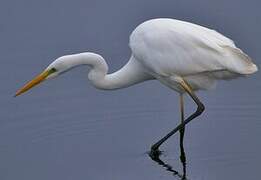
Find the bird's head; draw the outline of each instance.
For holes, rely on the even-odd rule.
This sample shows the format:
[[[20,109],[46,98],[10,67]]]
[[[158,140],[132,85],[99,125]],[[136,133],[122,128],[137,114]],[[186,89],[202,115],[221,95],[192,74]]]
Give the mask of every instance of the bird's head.
[[[65,72],[71,68],[70,63],[67,62],[67,58],[64,56],[65,57],[61,57],[52,62],[45,70],[30,81],[27,83],[20,89],[16,92],[15,97],[22,94],[23,93],[27,91],[35,86],[48,79],[51,79]]]
[[[51,79],[63,73],[68,71],[73,68],[82,65],[87,65],[91,67],[91,68],[90,72],[88,76],[90,80],[94,82],[94,85],[98,79],[99,81],[103,75],[104,77],[108,70],[108,67],[103,57],[98,54],[90,52],[86,52],[82,53],[69,55],[66,55],[58,58],[49,65],[43,72],[38,75],[33,79],[27,83],[20,89],[16,92],[15,96],[17,96],[27,91],[33,87],[48,79]]]

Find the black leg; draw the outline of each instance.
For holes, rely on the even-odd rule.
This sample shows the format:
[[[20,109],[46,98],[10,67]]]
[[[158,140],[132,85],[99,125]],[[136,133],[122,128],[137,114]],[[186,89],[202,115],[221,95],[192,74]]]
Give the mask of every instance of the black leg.
[[[179,132],[180,132],[180,160],[183,166],[183,175],[182,179],[186,179],[186,156],[183,143],[184,139],[185,127],[185,125],[183,129],[182,127]],[[181,123],[185,122],[184,121],[184,105],[183,94],[180,94],[180,103],[181,119]]]
[[[183,89],[187,92],[197,105],[197,110],[191,115],[183,122],[170,132],[156,143],[151,147],[150,157],[151,156],[159,156],[160,154],[159,148],[162,143],[163,143],[170,137],[178,131],[179,131],[185,127],[185,125],[201,114],[202,114],[205,108],[202,102],[201,102],[193,91],[192,89],[186,81],[182,79],[181,78],[179,83]]]

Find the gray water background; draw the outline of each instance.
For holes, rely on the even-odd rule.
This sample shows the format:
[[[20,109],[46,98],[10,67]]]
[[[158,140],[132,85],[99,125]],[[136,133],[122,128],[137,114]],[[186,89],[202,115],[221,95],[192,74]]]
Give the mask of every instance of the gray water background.
[[[155,81],[146,82],[126,89],[108,92],[97,90],[91,86],[87,79],[87,71],[85,67],[78,68],[52,81],[47,82],[18,98],[13,98],[15,91],[28,80],[40,72],[56,58],[62,55],[87,51],[94,51],[104,56],[112,72],[118,69],[126,63],[130,55],[128,44],[128,36],[136,26],[146,20],[158,17],[169,17],[194,22],[215,29],[233,39],[237,45],[250,55],[260,67],[261,59],[260,43],[261,25],[260,1],[256,0],[241,1],[235,0],[220,0],[216,1],[202,0],[161,0],[114,0],[108,1],[94,0],[54,1],[48,0],[42,1],[28,0],[24,1],[12,0],[2,0],[0,4],[0,50],[1,54],[0,81],[0,180],[7,180],[88,180],[155,180],[160,179],[169,180],[178,178],[173,176],[162,167],[149,159],[146,153],[149,149],[150,145],[164,135],[179,122],[179,110],[177,94]],[[261,101],[260,94],[261,90],[260,71],[251,77],[227,82],[220,82],[216,90],[198,93],[207,108],[205,113],[187,127],[185,141],[188,165],[188,178],[194,180],[260,180],[261,144],[260,138],[261,132]],[[164,152],[163,158],[175,169],[181,171],[177,134],[161,147]],[[195,108],[192,102],[186,97],[186,114],[191,113]]]

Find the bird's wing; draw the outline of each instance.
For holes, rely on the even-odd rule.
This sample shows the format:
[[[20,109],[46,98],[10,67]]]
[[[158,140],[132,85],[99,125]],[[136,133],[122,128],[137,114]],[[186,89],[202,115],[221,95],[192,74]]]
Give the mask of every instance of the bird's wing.
[[[130,46],[135,57],[147,68],[152,72],[161,76],[184,75],[194,74],[208,71],[227,70],[233,72],[246,74],[254,71],[256,67],[252,62],[249,57],[236,47],[233,41],[219,33],[213,30],[194,24],[182,21],[167,19],[155,19],[146,22],[137,27],[132,34],[130,38]]]

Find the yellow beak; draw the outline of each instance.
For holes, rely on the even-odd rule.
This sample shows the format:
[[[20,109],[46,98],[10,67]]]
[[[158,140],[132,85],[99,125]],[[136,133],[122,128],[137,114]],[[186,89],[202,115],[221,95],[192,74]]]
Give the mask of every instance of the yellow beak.
[[[29,82],[27,83],[20,89],[16,92],[15,97],[18,96],[27,91],[33,87],[37,85],[46,79],[47,76],[51,74],[51,71],[44,71]]]

